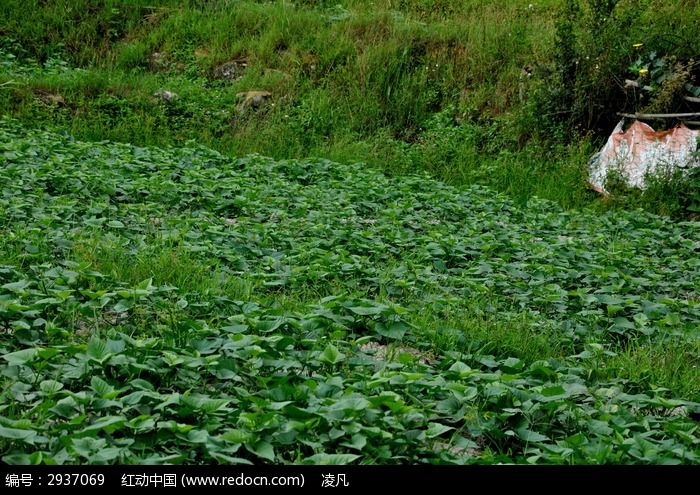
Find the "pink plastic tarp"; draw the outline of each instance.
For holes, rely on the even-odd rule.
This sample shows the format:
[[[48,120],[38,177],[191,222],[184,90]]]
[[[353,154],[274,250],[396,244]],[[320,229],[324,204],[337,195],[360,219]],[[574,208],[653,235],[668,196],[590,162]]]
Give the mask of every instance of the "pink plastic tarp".
[[[631,186],[644,188],[646,178],[651,175],[656,175],[679,169],[687,170],[700,165],[700,159],[698,151],[698,141],[700,130],[692,130],[682,124],[666,131],[655,131],[651,126],[636,120],[624,131],[624,120],[619,122],[603,148],[592,160],[589,180],[595,191],[606,193],[604,186],[609,173],[615,171]]]

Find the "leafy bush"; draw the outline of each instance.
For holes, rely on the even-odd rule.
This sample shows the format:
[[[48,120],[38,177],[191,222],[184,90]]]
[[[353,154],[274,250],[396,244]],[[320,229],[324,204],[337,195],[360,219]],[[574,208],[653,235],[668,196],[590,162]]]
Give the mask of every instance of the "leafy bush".
[[[540,69],[539,75],[543,83],[533,96],[537,105],[549,119],[539,122],[539,127],[561,125],[568,138],[587,133],[605,137],[619,119],[616,112],[634,112],[643,110],[657,113],[678,111],[684,103],[678,96],[684,91],[691,93],[700,91],[697,85],[700,69],[696,61],[699,54],[694,41],[700,33],[698,25],[687,20],[697,14],[693,6],[666,5],[656,0],[631,1],[619,0],[565,0],[557,18],[553,65]],[[626,78],[638,81],[641,86],[651,85],[649,92],[625,90]],[[670,27],[678,26],[673,35],[667,34]],[[654,22],[644,23],[652,17]]]

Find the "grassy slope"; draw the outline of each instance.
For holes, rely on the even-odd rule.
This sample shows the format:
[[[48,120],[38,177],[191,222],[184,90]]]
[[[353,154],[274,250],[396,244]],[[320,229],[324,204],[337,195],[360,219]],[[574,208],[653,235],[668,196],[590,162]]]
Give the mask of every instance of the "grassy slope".
[[[0,5],[0,33],[11,50],[17,51],[9,40],[20,42],[25,54],[43,61],[59,53],[71,66],[89,68],[86,73],[37,73],[21,76],[6,68],[0,72],[0,83],[15,81],[0,90],[0,109],[32,125],[57,125],[84,139],[111,139],[142,144],[171,144],[192,139],[233,155],[255,152],[278,158],[321,156],[343,162],[364,162],[396,174],[425,169],[445,181],[458,184],[484,183],[522,202],[533,196],[552,199],[564,206],[640,206],[662,214],[681,215],[686,193],[678,183],[660,184],[641,197],[634,194],[603,202],[586,187],[586,162],[594,150],[587,138],[567,145],[557,129],[535,124],[547,116],[529,101],[529,82],[520,87],[522,69],[527,65],[544,74],[551,69],[556,47],[554,26],[561,0],[484,2],[467,0],[414,1],[270,2],[147,2],[106,1],[99,7],[88,1],[42,3],[10,0]],[[635,56],[630,44],[639,40],[662,44],[669,39],[677,45],[696,38],[698,5],[690,2],[678,9],[658,0],[620,3],[636,10],[629,26],[611,42],[630,62]],[[270,104],[255,112],[239,112],[237,92],[266,89],[273,94]],[[243,59],[249,64],[242,78],[229,85],[215,78],[215,69],[224,62]],[[181,100],[169,107],[158,103],[151,95],[163,87],[179,93]],[[48,105],[37,97],[49,92],[63,95],[65,106]],[[611,114],[608,107],[591,111]],[[666,30],[683,34],[670,38]]]
[[[551,51],[556,1],[538,3],[530,9],[527,2],[371,2],[299,2],[220,2],[206,8],[165,6],[139,9],[134,3],[108,2],[98,10],[76,1],[26,9],[25,3],[9,1],[0,6],[5,36],[19,41],[30,55],[43,59],[58,50],[75,66],[91,68],[85,73],[0,74],[0,81],[17,81],[0,92],[0,106],[26,123],[58,125],[85,139],[112,139],[143,144],[168,144],[193,139],[234,155],[255,152],[278,158],[321,156],[344,162],[363,161],[396,174],[424,169],[451,183],[487,183],[522,201],[536,194],[572,207],[591,203],[595,197],[586,188],[584,167],[591,149],[585,142],[578,146],[542,149],[534,143],[526,146],[530,125],[513,112],[519,101],[519,77],[524,65],[547,64]],[[238,112],[237,92],[266,89],[273,93],[272,104],[257,112]],[[226,61],[245,58],[249,66],[242,79],[229,85],[212,79],[215,68]],[[150,96],[162,87],[180,94],[177,104],[164,106]],[[62,94],[67,105],[57,108],[36,98],[39,91]],[[162,54],[154,63],[153,53]]]

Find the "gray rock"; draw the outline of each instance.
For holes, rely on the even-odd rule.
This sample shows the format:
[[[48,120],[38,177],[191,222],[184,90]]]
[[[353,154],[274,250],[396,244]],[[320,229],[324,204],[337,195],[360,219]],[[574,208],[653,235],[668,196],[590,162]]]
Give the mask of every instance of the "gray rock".
[[[180,98],[176,93],[166,90],[162,89],[156,92],[152,95],[164,102],[169,103]]]
[[[164,56],[161,52],[155,52],[149,57],[148,61],[150,70],[154,72],[161,72],[167,70],[167,62]]]
[[[66,106],[66,102],[63,96],[57,93],[56,94],[44,91],[38,91],[37,94],[38,98],[46,104],[56,106],[62,106],[60,107]]]
[[[272,95],[272,93],[268,91],[249,91],[245,92],[237,93],[236,97],[242,100],[238,108],[239,112],[243,112],[250,108],[256,109],[262,106]]]
[[[230,81],[235,81],[241,79],[244,74],[248,64],[246,60],[242,59],[243,60],[236,60],[227,62],[219,66],[214,69],[214,75],[216,78],[223,79]]]

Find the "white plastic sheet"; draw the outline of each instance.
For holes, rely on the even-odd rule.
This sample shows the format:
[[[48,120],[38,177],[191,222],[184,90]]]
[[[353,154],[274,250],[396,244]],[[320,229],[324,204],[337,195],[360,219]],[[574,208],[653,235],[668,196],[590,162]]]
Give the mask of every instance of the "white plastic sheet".
[[[686,170],[700,165],[700,159],[698,151],[698,141],[700,130],[692,130],[682,124],[666,131],[655,131],[651,126],[636,120],[624,131],[624,120],[619,122],[601,151],[591,159],[590,182],[595,191],[606,193],[604,185],[609,173],[615,171],[631,186],[644,188],[647,177],[665,173],[678,169]]]

